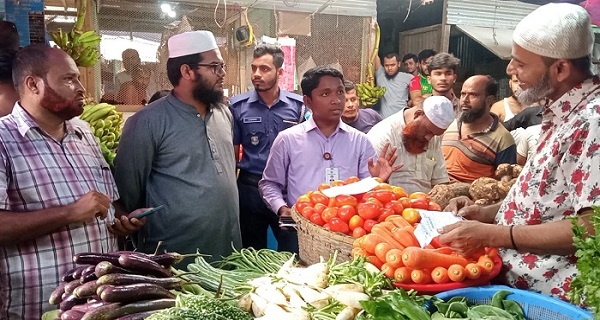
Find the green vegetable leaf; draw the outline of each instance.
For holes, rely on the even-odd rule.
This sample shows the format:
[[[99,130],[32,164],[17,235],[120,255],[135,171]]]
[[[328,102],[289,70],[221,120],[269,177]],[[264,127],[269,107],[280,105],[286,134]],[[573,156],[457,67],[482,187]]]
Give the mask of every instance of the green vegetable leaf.
[[[502,309],[493,306],[485,305],[479,305],[475,306],[468,310],[467,315],[468,318],[473,320],[482,319],[491,319],[487,317],[495,317],[499,319],[515,319],[510,313]]]

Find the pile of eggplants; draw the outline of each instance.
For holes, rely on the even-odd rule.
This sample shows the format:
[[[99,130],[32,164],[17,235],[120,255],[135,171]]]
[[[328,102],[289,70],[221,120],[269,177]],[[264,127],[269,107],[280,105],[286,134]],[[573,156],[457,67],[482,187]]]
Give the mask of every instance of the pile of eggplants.
[[[159,255],[148,255],[143,253],[127,251],[108,253],[80,253],[74,256],[76,267],[64,274],[58,287],[54,290],[49,299],[50,304],[59,305],[60,320],[71,320],[75,319],[90,320],[108,320],[112,319],[127,320],[143,319],[158,310],[175,306],[175,296],[172,291],[180,291],[186,281],[174,276],[170,267],[181,260],[184,256],[174,253],[167,253]]]

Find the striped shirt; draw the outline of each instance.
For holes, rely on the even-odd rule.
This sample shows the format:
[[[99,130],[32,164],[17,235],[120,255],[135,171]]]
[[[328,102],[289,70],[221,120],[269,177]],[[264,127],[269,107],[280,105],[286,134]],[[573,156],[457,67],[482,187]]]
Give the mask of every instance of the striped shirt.
[[[483,131],[462,137],[460,132],[462,123],[455,120],[446,131],[442,140],[442,148],[449,176],[456,180],[469,183],[481,177],[493,177],[497,166],[503,163],[516,164],[516,146],[512,135],[501,125],[499,125],[499,119],[495,114],[489,113],[493,117],[493,121],[490,127]]]
[[[86,123],[78,119],[73,119],[65,122],[65,135],[62,141],[57,141],[42,131],[26,111],[17,102],[12,113],[0,119],[0,210],[11,212],[29,212],[70,205],[92,189],[107,195],[113,201],[119,197],[109,167],[103,157],[97,142]],[[103,252],[112,251],[116,246],[116,238],[107,232],[106,220],[97,219],[89,223],[68,225],[47,235],[31,240],[0,247],[0,319],[40,319],[43,312],[56,308],[48,304],[48,299],[62,274],[73,267],[73,255],[80,252]],[[110,221],[114,216],[114,207],[109,212]]]

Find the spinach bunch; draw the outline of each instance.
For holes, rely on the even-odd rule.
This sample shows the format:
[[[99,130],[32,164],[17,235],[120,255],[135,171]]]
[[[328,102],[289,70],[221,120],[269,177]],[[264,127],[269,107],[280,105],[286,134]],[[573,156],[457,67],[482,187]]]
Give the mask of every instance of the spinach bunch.
[[[577,250],[575,255],[578,259],[576,264],[578,272],[577,276],[570,282],[570,290],[567,297],[575,304],[585,304],[590,307],[594,314],[595,318],[600,318],[600,270],[598,267],[600,264],[600,207],[596,206],[591,217],[590,221],[594,230],[594,235],[589,235],[585,227],[578,224],[577,219],[573,219],[574,246]]]
[[[433,302],[438,311],[431,315],[431,320],[461,319],[482,320],[494,320],[498,319],[513,320],[526,320],[524,313],[520,305],[514,300],[504,299],[511,292],[507,290],[500,290],[493,296],[491,305],[473,305],[469,304],[467,298],[463,297],[453,297],[446,302],[438,300]]]
[[[426,320],[431,319],[430,313],[424,307],[426,300],[432,298],[427,296],[417,296],[413,290],[408,292],[402,289],[397,289],[373,300],[359,302],[365,311],[359,315],[354,319],[359,320],[371,319],[384,320]]]

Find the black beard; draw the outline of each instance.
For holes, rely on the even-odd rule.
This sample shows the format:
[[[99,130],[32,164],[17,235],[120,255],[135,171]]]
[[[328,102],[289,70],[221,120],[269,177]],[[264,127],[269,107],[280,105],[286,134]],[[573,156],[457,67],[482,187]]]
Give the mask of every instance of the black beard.
[[[396,73],[390,76],[387,72],[384,72],[385,76],[388,80],[391,79],[395,78],[396,76],[399,72],[399,71],[400,70],[396,71]]]
[[[222,90],[216,90],[210,87],[206,80],[200,73],[195,73],[198,77],[194,84],[192,93],[194,98],[199,101],[203,103],[208,107],[216,103],[222,102],[224,94]]]
[[[460,121],[466,123],[472,123],[481,118],[486,114],[486,110],[487,109],[483,108],[479,110],[478,111],[462,112],[460,116]]]

